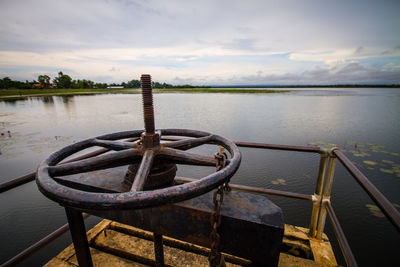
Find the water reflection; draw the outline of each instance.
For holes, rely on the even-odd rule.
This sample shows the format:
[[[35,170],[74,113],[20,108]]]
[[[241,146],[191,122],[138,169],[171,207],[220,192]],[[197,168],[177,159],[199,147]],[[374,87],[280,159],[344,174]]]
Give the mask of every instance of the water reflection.
[[[54,101],[53,96],[45,96],[41,97],[41,99],[45,105],[46,106],[54,106]]]
[[[67,114],[70,119],[75,116],[76,112],[76,107],[75,103],[74,96],[68,95],[66,96],[61,96],[57,97],[57,99],[58,101],[61,97],[62,102]]]
[[[14,99],[2,99],[0,102],[2,102],[8,105],[15,106],[19,100],[20,101],[22,100],[20,99],[16,99],[12,98]]]

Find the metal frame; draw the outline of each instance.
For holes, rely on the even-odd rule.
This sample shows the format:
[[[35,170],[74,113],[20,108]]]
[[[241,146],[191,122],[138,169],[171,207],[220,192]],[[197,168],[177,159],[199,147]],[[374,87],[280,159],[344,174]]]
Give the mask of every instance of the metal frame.
[[[281,196],[286,197],[308,200],[313,202],[313,209],[310,224],[310,235],[316,238],[321,238],[327,215],[331,222],[342,252],[348,266],[357,266],[357,263],[337,217],[331,204],[330,197],[336,161],[338,159],[378,206],[379,206],[385,215],[397,230],[400,230],[400,213],[393,206],[383,195],[367,178],[339,149],[335,148],[328,151],[318,147],[312,147],[292,146],[244,142],[235,142],[237,146],[243,147],[303,152],[314,153],[320,153],[320,158],[316,189],[313,195],[308,195],[290,192],[239,185],[230,185],[234,189]],[[65,225],[60,228],[6,262],[1,266],[12,266],[22,261],[41,248],[63,234],[68,230],[68,225]],[[0,192],[4,192],[23,184],[34,180],[35,173],[31,173],[10,181],[0,184]],[[70,162],[84,158],[89,158],[109,151],[104,148],[82,156],[77,159],[70,160]],[[175,179],[185,182],[191,181],[193,179],[178,177]],[[177,138],[169,137],[164,140],[177,140]]]

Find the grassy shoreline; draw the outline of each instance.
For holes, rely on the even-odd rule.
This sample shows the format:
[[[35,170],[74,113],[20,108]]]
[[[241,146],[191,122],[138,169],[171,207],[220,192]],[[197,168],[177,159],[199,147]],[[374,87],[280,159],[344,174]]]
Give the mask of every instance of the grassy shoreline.
[[[132,94],[136,94],[141,92],[140,89],[134,88],[130,89],[129,88],[125,89],[4,89],[0,90],[0,99],[11,99],[35,96],[51,96],[74,95],[83,95],[106,94],[115,94],[119,93]],[[169,89],[153,89],[153,93],[240,93],[256,93],[260,94],[271,93],[282,93],[291,92],[288,90],[281,90],[259,89],[242,89],[220,88],[173,88]]]

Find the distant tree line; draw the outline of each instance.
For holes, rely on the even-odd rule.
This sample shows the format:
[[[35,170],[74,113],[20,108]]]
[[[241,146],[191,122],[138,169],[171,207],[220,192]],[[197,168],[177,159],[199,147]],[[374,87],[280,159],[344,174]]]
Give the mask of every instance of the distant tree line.
[[[26,82],[16,81],[11,80],[9,77],[4,77],[6,78],[0,79],[0,88],[3,89],[15,88],[18,89],[30,89],[34,86],[32,85],[36,82],[30,82],[26,80]]]
[[[39,75],[37,80],[30,81],[26,80],[25,82],[18,81],[14,81],[7,77],[0,79],[0,89],[38,89],[42,88],[46,89],[51,88],[91,89],[102,88],[106,88],[110,86],[119,86],[125,88],[140,88],[141,85],[140,80],[133,80],[126,82],[122,82],[121,84],[113,83],[108,84],[106,83],[96,83],[90,80],[82,79],[84,80],[74,80],[68,75],[60,71],[57,76],[51,82],[51,77],[47,75]],[[200,86],[184,85],[178,85],[178,86],[165,83],[153,82],[152,83],[153,88],[158,89],[183,88],[196,88]]]
[[[49,88],[80,89],[88,89],[107,88],[110,86],[116,86],[126,88],[140,88],[141,84],[139,80],[134,79],[127,82],[122,82],[121,84],[113,83],[108,84],[106,83],[96,83],[90,80],[82,79],[74,80],[68,75],[60,71],[57,76],[51,82],[51,77],[47,75],[39,75],[37,80],[30,81],[26,80],[25,82],[11,80],[8,76],[0,80],[0,89],[39,89],[43,88],[45,89]],[[348,88],[355,87],[400,87],[400,84],[344,84],[322,85],[245,85],[213,86],[193,86],[188,84],[182,85],[173,85],[165,83],[155,82],[151,82],[154,89],[172,89],[213,87],[214,88],[288,88],[314,88],[323,87],[327,88],[332,87]]]
[[[171,85],[171,84],[155,82],[153,80],[152,84],[152,88],[159,89],[163,89],[182,88],[197,88],[200,86],[184,85]],[[112,86],[121,86],[125,88],[140,88],[141,85],[140,80],[134,80],[136,79],[129,81],[126,83],[124,82],[119,85],[117,84],[109,84]]]

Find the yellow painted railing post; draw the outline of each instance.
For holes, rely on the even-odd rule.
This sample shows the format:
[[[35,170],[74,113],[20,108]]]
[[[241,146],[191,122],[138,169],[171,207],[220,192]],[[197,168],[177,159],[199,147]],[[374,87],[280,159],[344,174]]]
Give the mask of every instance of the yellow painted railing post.
[[[315,237],[318,221],[322,199],[322,192],[324,183],[325,173],[327,165],[328,156],[329,154],[327,150],[322,150],[321,154],[320,155],[320,160],[317,181],[317,183],[314,195],[312,196],[313,206],[310,225],[309,230],[309,234],[311,237]]]
[[[320,212],[318,220],[317,227],[316,238],[321,240],[324,229],[326,220],[327,213],[326,206],[327,202],[330,202],[330,199],[333,181],[336,163],[336,157],[333,152],[333,151],[338,148],[335,147],[330,150],[327,171],[323,187],[323,191],[322,196]]]

